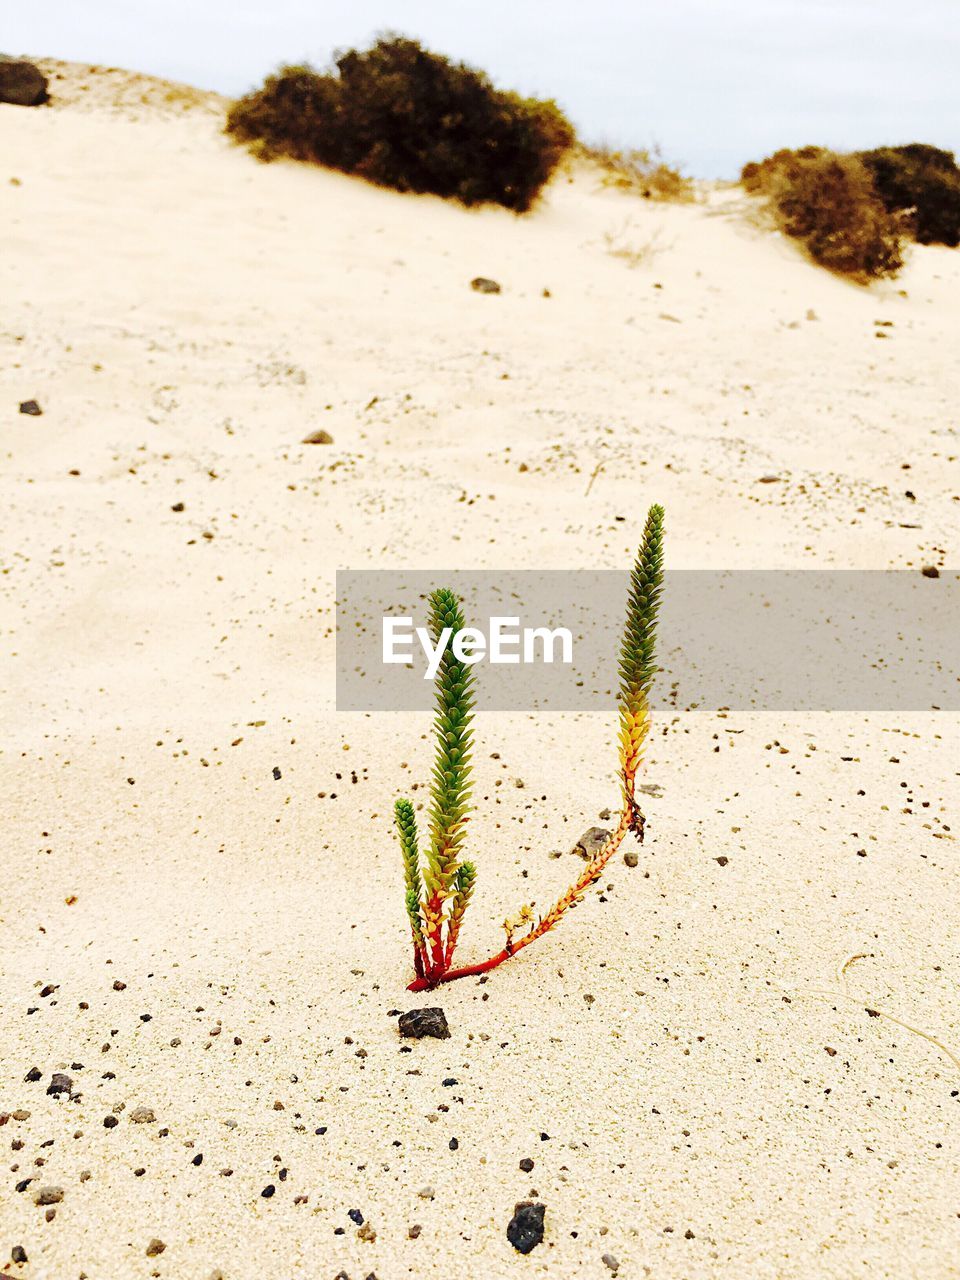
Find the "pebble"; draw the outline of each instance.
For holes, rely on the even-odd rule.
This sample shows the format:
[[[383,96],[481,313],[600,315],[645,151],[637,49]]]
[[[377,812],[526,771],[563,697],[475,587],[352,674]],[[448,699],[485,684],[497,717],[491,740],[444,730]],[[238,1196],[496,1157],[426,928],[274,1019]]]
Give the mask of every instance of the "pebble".
[[[322,428],[309,433],[303,438],[302,443],[316,445],[314,444],[328,445],[334,442],[331,434]]]
[[[522,1158],[519,1163],[519,1167],[521,1171],[529,1173],[533,1170],[535,1162],[530,1158]]]
[[[940,577],[939,569],[933,565],[924,565],[921,570],[922,575],[927,578],[936,579]]]
[[[579,839],[570,852],[579,856],[585,861],[589,861],[603,846],[612,834],[609,830],[598,827],[591,827],[581,835]]]
[[[628,852],[624,854],[623,860],[626,866],[632,868],[636,868],[638,865],[638,854],[635,852]]]
[[[414,1038],[434,1037],[440,1039],[450,1038],[450,1032],[443,1009],[438,1007],[428,1007],[419,1009],[414,1009],[402,1014],[398,1021],[399,1034],[403,1037]]]
[[[119,1122],[116,1116],[112,1115],[107,1115],[103,1121],[103,1126],[108,1129],[111,1129],[117,1126]]]
[[[166,1247],[165,1243],[157,1238],[152,1238],[149,1242],[146,1248],[146,1256],[153,1257],[158,1256],[164,1252]]]
[[[32,1067],[26,1074],[23,1081],[31,1083],[39,1081],[42,1077],[42,1073],[37,1067]]]
[[[58,1204],[63,1201],[64,1194],[63,1189],[58,1186],[45,1186],[38,1189],[34,1196],[34,1203],[39,1206],[45,1206]]]
[[[545,1205],[529,1201],[516,1203],[514,1214],[506,1229],[507,1238],[517,1251],[526,1255],[543,1240]]]
[[[609,1253],[602,1254],[602,1261],[609,1270],[615,1274],[618,1272],[620,1263],[617,1258]]]
[[[502,288],[498,282],[489,278],[481,277],[477,277],[470,281],[470,288],[477,292],[485,294],[499,294]]]
[[[138,1124],[153,1123],[157,1120],[153,1109],[147,1106],[137,1106],[130,1114],[130,1122]]]
[[[22,1245],[14,1245],[11,1251],[11,1259],[14,1263],[21,1264],[28,1262],[28,1256]]]
[[[418,1196],[423,1199],[432,1200],[435,1198],[436,1193],[433,1187],[428,1185],[424,1187],[418,1192]]]
[[[30,416],[42,416],[42,410],[38,403],[35,399],[23,401],[19,405],[19,413]]]
[[[414,1240],[419,1238],[422,1228],[421,1224],[412,1224],[408,1229],[408,1238]]]

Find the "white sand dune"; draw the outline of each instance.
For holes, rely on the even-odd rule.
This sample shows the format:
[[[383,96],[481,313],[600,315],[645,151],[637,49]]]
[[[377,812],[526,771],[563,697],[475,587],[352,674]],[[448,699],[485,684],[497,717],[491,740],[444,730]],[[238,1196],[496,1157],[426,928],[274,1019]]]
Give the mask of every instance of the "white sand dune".
[[[605,1276],[673,1279],[958,1276],[960,1068],[937,1045],[865,1009],[881,1008],[959,1050],[958,736],[956,715],[682,713],[655,728],[646,778],[660,785],[638,869],[610,864],[606,892],[482,985],[457,982],[424,1002],[404,992],[411,976],[391,804],[429,774],[428,717],[334,712],[334,570],[344,566],[464,567],[627,567],[650,501],[666,505],[671,567],[952,567],[960,531],[960,253],[916,248],[901,279],[863,291],[831,277],[750,221],[734,192],[715,191],[704,204],[668,208],[602,189],[595,174],[575,168],[526,219],[385,192],[336,174],[280,163],[263,167],[222,138],[216,95],[169,96],[162,82],[61,66],[51,109],[0,108],[0,396],[2,947],[0,954],[0,1249],[25,1248],[24,1277],[331,1277]],[[476,899],[460,942],[464,961],[500,946],[498,921],[521,901],[550,902],[580,863],[552,858],[616,800],[612,715],[482,717],[477,726]],[[453,1037],[401,1052],[392,1009],[441,1003]],[[515,1202],[533,1196],[547,1205],[545,1242],[523,1259],[504,1237]],[[41,1185],[64,1188],[52,1222],[33,1201]],[[57,1070],[72,1075],[77,1101],[44,1094]],[[502,282],[497,297],[469,290],[477,274]],[[156,1123],[130,1124],[136,1106],[154,1108]],[[299,444],[324,427],[333,446]],[[377,1233],[361,1239],[351,1208]],[[41,418],[16,412],[35,397]]]

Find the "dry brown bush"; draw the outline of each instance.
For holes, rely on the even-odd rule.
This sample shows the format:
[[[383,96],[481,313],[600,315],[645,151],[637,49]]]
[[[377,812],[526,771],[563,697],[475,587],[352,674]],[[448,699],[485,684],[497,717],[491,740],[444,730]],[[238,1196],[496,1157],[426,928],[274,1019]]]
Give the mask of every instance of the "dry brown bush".
[[[897,274],[903,263],[904,219],[887,209],[877,193],[870,171],[858,156],[840,154],[818,147],[807,147],[796,151],[782,150],[758,164],[746,165],[740,179],[747,190],[765,195],[779,228],[786,234],[800,241],[815,262],[860,283]]]
[[[666,161],[659,146],[619,150],[603,145],[582,148],[583,157],[601,169],[605,184],[638,194],[644,198],[658,201],[688,203],[696,200],[696,190],[692,180]]]

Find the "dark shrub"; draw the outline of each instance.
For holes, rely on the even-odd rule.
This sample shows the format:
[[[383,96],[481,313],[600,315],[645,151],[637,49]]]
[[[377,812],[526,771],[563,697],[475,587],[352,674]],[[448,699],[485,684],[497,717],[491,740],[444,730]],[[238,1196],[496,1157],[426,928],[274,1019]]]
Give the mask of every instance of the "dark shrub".
[[[485,74],[423,49],[415,40],[384,36],[366,52],[348,51],[337,56],[334,69],[322,74],[306,66],[286,67],[266,80],[263,87],[232,104],[225,129],[264,159],[287,156],[332,167],[402,191],[429,192],[471,205],[492,201],[519,212],[527,210],[574,139],[574,129],[553,102],[529,99],[495,89]]]
[[[910,212],[910,223],[914,237],[921,244],[939,243],[952,247],[960,245],[960,171],[952,153],[926,144],[913,143],[902,146],[879,148],[857,154],[871,173],[876,190],[889,212]]]
[[[895,215],[888,212],[875,192],[870,174],[862,162],[854,157],[822,152],[814,157],[799,159],[782,167],[778,176],[772,177],[771,199],[784,231],[802,241],[813,259],[827,268],[862,281],[896,275],[903,263],[900,225]]]
[[[758,164],[746,165],[740,179],[747,189],[767,195],[774,214],[783,232],[801,241],[814,261],[827,268],[862,282],[896,274],[902,266],[902,217],[888,210],[877,194],[868,168],[857,156],[837,154],[818,147],[806,147],[796,151],[782,150]]]

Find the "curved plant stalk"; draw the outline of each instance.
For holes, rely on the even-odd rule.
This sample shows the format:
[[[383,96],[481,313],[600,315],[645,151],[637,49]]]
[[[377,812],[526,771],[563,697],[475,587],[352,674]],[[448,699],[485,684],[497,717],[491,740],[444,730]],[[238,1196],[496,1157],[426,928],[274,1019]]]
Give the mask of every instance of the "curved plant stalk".
[[[569,888],[535,924],[530,906],[504,922],[507,946],[483,962],[451,969],[450,965],[477,874],[471,863],[457,861],[464,835],[469,789],[469,756],[472,709],[470,667],[455,659],[447,646],[437,678],[437,759],[434,769],[430,815],[431,835],[422,899],[417,893],[416,833],[409,801],[397,802],[397,823],[407,876],[407,906],[413,928],[416,978],[407,989],[419,992],[459,978],[483,974],[494,969],[554,927],[595,881],[630,832],[643,842],[644,818],[635,802],[635,783],[650,725],[649,696],[655,674],[655,633],[663,580],[663,508],[651,506],[631,576],[625,625],[619,658],[619,758],[622,807],[616,829]],[[458,603],[449,591],[438,591],[431,596],[431,624],[435,644],[445,626],[451,628],[450,640],[464,626]],[[452,897],[451,909],[446,911],[445,902]]]

